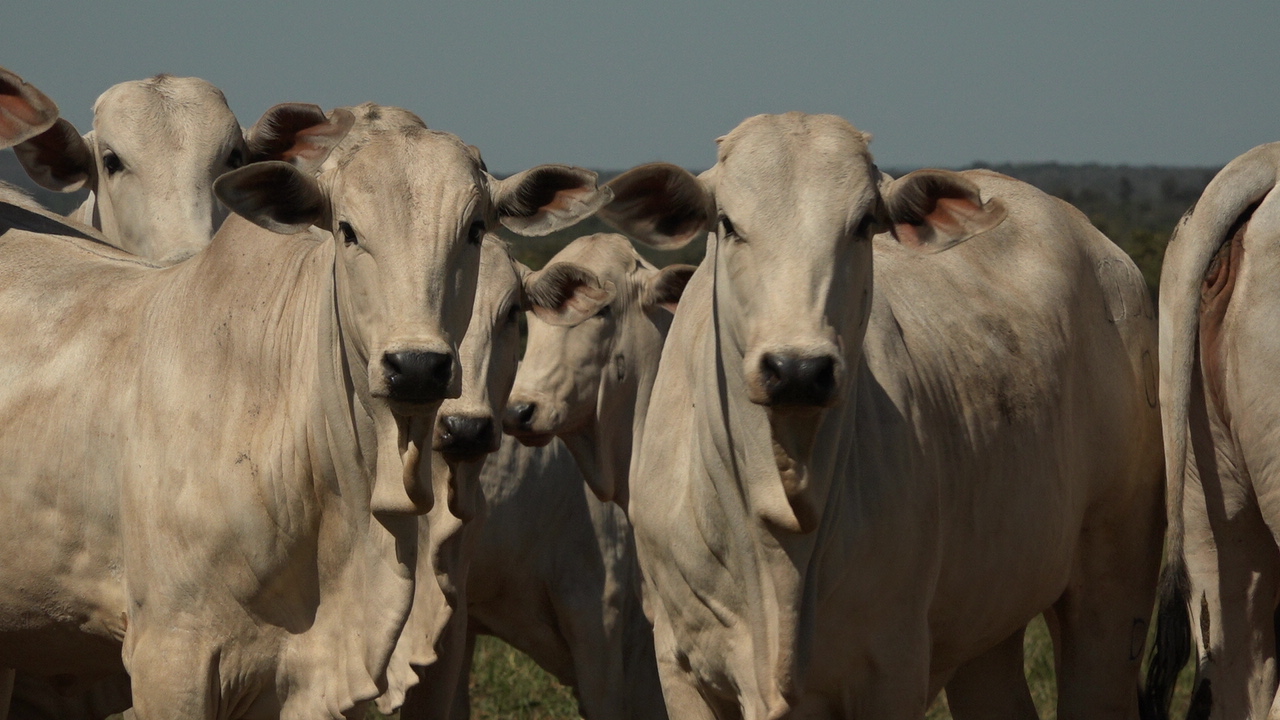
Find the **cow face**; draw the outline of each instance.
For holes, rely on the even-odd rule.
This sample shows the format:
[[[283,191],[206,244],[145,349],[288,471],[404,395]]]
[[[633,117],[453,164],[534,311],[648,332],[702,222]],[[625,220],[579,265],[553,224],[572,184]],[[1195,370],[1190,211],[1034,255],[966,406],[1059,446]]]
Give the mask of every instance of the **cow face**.
[[[882,211],[877,187],[878,175],[867,149],[868,137],[838,117],[791,114],[752,117],[719,141],[719,162],[699,179],[666,164],[640,167],[619,177],[611,184],[618,199],[601,215],[638,238],[660,246],[678,244],[709,228],[715,233],[717,305],[725,340],[741,355],[749,400],[782,412],[827,407],[838,401],[848,373],[849,351],[858,346],[870,302],[871,240]]]
[[[215,183],[218,196],[239,215],[276,232],[299,232],[314,224],[332,235],[337,314],[356,395],[377,424],[379,480],[375,488],[374,511],[423,513],[430,508],[430,482],[427,476],[383,481],[383,467],[414,466],[429,438],[441,400],[460,396],[461,382],[456,350],[470,322],[484,234],[499,222],[526,234],[552,232],[592,213],[610,197],[609,191],[595,188],[595,173],[562,166],[542,166],[499,182],[487,173],[476,151],[451,134],[429,130],[416,116],[400,109],[366,105],[354,109],[354,126],[324,162],[315,178],[278,160],[255,163],[223,176]]]
[[[615,234],[599,234],[576,239],[549,262],[544,270],[529,277],[528,292],[533,309],[528,317],[529,331],[525,354],[504,417],[504,429],[526,445],[544,445],[557,435],[569,440],[586,437],[592,443],[609,443],[611,452],[599,448],[589,454],[597,458],[617,455],[628,459],[633,419],[642,375],[651,379],[657,368],[671,314],[694,268],[681,264],[659,270],[640,257],[626,238]],[[591,284],[590,278],[608,293],[582,302],[576,317],[567,320],[540,307],[584,283]],[[620,478],[587,472],[588,481],[601,500],[618,499]]]
[[[491,234],[483,241],[478,284],[469,327],[459,349],[462,380],[460,397],[444,401],[436,421],[433,448],[452,461],[474,461],[497,449],[501,433],[500,418],[513,383],[519,359],[519,318],[522,311],[522,277],[527,271],[509,256],[504,242]]]
[[[94,131],[83,137],[63,119],[53,129],[14,148],[30,176],[47,189],[70,192],[86,186],[94,193],[93,216],[80,218],[102,230],[104,235],[127,251],[168,264],[184,258],[206,246],[227,213],[212,192],[216,177],[249,161],[248,150],[240,126],[220,90],[203,80],[162,75],[146,80],[121,83],[104,92],[94,105]]]

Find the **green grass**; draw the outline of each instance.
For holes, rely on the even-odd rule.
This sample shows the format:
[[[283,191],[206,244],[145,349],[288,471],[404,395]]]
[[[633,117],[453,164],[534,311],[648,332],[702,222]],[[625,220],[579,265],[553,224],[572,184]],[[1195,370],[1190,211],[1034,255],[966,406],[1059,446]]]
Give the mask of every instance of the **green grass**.
[[[472,717],[476,720],[496,720],[503,717],[521,720],[569,720],[578,716],[572,693],[519,652],[497,639],[482,636],[478,640],[471,683]],[[1052,646],[1047,627],[1040,617],[1029,624],[1025,639],[1025,667],[1032,696],[1043,720],[1056,720],[1056,694]],[[1189,663],[1180,677],[1173,704],[1173,717],[1184,717],[1189,700],[1193,666]],[[949,720],[951,716],[943,693],[926,714],[927,720]]]

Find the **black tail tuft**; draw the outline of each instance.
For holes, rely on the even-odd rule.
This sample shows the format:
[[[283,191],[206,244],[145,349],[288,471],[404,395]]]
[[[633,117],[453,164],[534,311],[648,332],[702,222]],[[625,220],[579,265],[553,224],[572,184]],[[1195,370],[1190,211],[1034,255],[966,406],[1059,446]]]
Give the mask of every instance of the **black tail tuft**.
[[[1187,569],[1182,559],[1167,563],[1161,574],[1158,593],[1157,628],[1149,660],[1145,686],[1140,695],[1140,717],[1144,720],[1168,720],[1170,703],[1178,675],[1190,656],[1192,649],[1192,639],[1189,612],[1190,581]]]

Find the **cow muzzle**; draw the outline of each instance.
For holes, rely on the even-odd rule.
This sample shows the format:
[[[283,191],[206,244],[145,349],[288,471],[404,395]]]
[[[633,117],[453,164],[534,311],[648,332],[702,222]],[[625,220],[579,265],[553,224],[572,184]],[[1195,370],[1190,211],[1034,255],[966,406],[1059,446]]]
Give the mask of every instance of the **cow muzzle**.
[[[450,459],[460,461],[472,461],[481,459],[486,455],[497,450],[499,437],[493,418],[486,416],[444,415],[437,419],[433,449]]]
[[[382,363],[386,384],[386,397],[393,402],[413,406],[427,405],[441,401],[447,397],[450,390],[453,376],[453,358],[451,354],[430,351],[406,350],[383,354]]]
[[[831,406],[836,401],[839,388],[841,363],[835,356],[826,353],[808,354],[784,351],[762,353],[754,371],[748,377],[750,399],[755,403],[771,407],[822,408]]]
[[[508,404],[503,417],[503,428],[506,433],[511,435],[524,445],[534,447],[546,446],[553,438],[554,434],[538,428],[540,413],[541,407],[537,402],[529,401],[513,401]]]

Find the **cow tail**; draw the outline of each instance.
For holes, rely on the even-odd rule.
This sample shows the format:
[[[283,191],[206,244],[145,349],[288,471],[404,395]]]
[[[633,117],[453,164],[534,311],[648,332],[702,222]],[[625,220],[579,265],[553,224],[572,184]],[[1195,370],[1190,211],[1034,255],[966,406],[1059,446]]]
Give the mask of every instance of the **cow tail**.
[[[1167,528],[1164,561],[1159,583],[1156,639],[1150,653],[1146,683],[1139,697],[1142,720],[1166,719],[1176,678],[1191,653],[1193,639],[1189,607],[1191,586],[1184,553],[1184,503],[1185,477],[1189,457],[1189,414],[1193,375],[1199,361],[1200,288],[1213,258],[1242,214],[1266,196],[1276,184],[1280,142],[1257,147],[1232,161],[1208,184],[1198,203],[1182,218],[1168,245],[1162,269],[1159,306],[1160,404],[1165,452]]]

